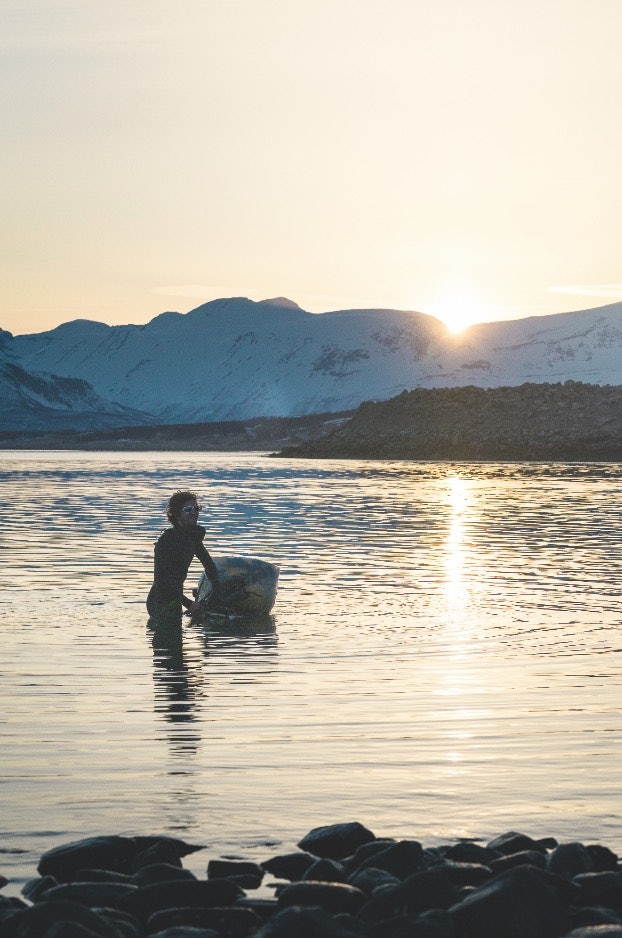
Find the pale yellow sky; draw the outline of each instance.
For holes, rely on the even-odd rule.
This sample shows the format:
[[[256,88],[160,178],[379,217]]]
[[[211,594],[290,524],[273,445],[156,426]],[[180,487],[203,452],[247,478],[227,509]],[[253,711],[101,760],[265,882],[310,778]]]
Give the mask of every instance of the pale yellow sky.
[[[622,0],[130,0],[3,0],[0,6],[2,257],[0,326],[15,333],[35,332],[75,318],[139,324],[168,309],[183,311],[221,296],[289,297],[310,311],[357,307],[392,307],[483,321],[588,308],[622,299],[622,271],[620,246],[622,125],[619,115],[622,86]]]

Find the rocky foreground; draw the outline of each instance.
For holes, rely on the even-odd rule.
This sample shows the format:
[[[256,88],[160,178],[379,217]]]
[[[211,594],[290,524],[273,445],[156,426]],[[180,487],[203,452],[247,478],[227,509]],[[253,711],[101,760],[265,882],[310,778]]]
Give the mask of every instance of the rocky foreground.
[[[204,880],[183,868],[182,857],[204,848],[169,837],[97,837],[53,848],[41,857],[37,877],[24,885],[22,898],[0,896],[0,937],[5,938],[289,938],[549,938],[603,936],[622,938],[622,867],[617,856],[605,846],[579,843],[558,843],[552,838],[536,840],[516,832],[505,833],[486,845],[465,841],[426,849],[417,841],[378,838],[358,821],[313,829],[298,843],[299,851],[272,857],[261,863],[219,859],[209,860]],[[263,884],[274,890],[274,897],[258,898],[252,894]]]
[[[622,459],[622,387],[603,387],[569,381],[562,384],[524,384],[518,387],[489,388],[470,387],[412,390],[385,402],[362,404],[350,420],[338,426],[321,438],[283,449],[279,455],[291,457],[412,459],[431,460],[473,460],[500,461],[543,460],[616,461]]]

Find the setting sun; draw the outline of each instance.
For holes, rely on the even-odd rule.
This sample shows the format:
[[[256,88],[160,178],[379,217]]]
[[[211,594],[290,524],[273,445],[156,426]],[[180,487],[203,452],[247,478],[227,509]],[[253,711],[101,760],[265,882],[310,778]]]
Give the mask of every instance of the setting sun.
[[[451,332],[459,333],[469,326],[482,321],[485,317],[483,304],[477,302],[467,287],[455,286],[446,290],[441,296],[438,301],[432,304],[431,311],[432,315],[443,321]]]

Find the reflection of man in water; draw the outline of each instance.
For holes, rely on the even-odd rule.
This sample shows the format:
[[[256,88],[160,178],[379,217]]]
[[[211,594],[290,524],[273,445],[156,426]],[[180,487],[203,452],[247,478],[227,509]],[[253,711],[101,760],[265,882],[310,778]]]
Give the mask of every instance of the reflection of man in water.
[[[188,754],[196,752],[201,739],[201,734],[197,724],[197,702],[201,687],[201,672],[200,667],[191,672],[184,656],[182,630],[178,621],[177,625],[156,624],[151,633],[154,656],[154,683],[155,687],[154,706],[155,714],[163,714],[167,727],[167,736],[172,752],[186,758]],[[154,622],[153,618],[147,628],[151,628]]]
[[[150,616],[157,620],[168,620],[181,619],[182,606],[193,615],[201,614],[202,606],[184,595],[183,588],[192,559],[196,556],[202,564],[212,584],[215,598],[219,593],[218,574],[214,563],[202,542],[206,532],[205,528],[197,524],[200,508],[196,494],[188,491],[177,491],[170,498],[166,509],[167,517],[172,526],[164,531],[157,540],[154,550],[154,580],[147,599],[147,608]]]

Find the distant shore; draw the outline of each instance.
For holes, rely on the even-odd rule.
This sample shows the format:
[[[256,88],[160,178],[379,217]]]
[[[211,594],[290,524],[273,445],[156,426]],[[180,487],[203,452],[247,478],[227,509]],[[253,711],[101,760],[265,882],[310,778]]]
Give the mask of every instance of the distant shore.
[[[291,417],[263,417],[240,421],[128,427],[114,429],[46,431],[0,431],[0,449],[116,451],[267,452],[274,456],[295,458],[500,461],[622,461],[622,387],[590,385],[569,381],[555,384],[526,383],[519,386],[486,389],[474,386],[406,391],[387,401],[362,403],[356,410]]]
[[[243,421],[141,426],[94,430],[20,431],[0,431],[0,449],[115,451],[193,451],[207,452],[266,451],[308,442],[331,431],[351,417],[354,411],[306,415],[298,417],[258,418]]]

